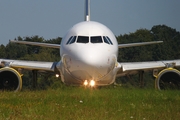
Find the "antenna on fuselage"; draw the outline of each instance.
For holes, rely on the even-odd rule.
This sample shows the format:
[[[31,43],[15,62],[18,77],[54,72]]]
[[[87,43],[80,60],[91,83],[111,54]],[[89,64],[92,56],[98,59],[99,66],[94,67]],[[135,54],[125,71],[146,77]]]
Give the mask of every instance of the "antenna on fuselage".
[[[85,0],[85,21],[90,21],[90,0]]]

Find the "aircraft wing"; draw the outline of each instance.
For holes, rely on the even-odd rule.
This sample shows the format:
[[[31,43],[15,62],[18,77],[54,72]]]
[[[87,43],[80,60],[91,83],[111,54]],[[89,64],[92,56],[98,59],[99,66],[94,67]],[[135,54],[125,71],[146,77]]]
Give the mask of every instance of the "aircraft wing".
[[[180,67],[180,59],[176,60],[172,60],[164,61],[158,61],[142,62],[135,62],[123,63],[119,63],[118,66],[119,69],[117,73],[117,77],[128,75],[135,74],[139,72],[140,71],[148,71],[156,69],[162,69],[170,67]]]
[[[17,43],[21,44],[32,45],[44,47],[54,48],[58,48],[59,50],[60,46],[59,44],[51,44],[47,43],[35,42],[19,41],[15,40],[10,40],[11,43]]]
[[[118,45],[118,48],[124,48],[137,46],[141,46],[145,45],[156,44],[164,42],[162,41],[154,41],[152,42],[145,42],[135,43],[121,44]]]
[[[34,70],[45,71],[49,71],[54,72],[56,67],[57,62],[47,62],[33,61],[17,60],[16,60],[0,59],[0,67],[5,67],[5,66],[14,68],[19,69],[19,68],[29,70]]]

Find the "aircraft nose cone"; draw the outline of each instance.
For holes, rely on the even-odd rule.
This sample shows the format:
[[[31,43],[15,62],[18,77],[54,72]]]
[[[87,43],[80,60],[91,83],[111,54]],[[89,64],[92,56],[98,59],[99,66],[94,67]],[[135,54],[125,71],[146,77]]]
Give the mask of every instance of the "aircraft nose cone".
[[[110,69],[110,67],[114,66],[116,61],[116,59],[113,55],[107,54],[103,51],[96,51],[90,50],[92,51],[88,51],[86,54],[82,55],[80,59],[81,59],[80,61],[85,64],[89,66],[93,67],[100,70],[101,69]]]
[[[95,54],[87,54],[87,56],[86,54],[82,60],[83,62],[89,65],[95,66],[101,62],[98,61],[102,61],[99,59],[101,59],[99,55],[99,57]]]
[[[115,66],[116,60],[116,59],[115,55],[111,54],[106,54],[105,51],[97,51],[100,49],[90,49],[86,48],[88,49],[82,49],[85,51],[81,51],[81,54],[65,55],[62,58],[62,62],[64,63],[64,67],[67,72],[76,78],[82,80],[91,79],[98,80],[105,76],[113,70]]]
[[[102,64],[104,64],[105,58],[104,60],[103,53],[98,52],[100,51],[94,51],[92,50],[87,52],[81,56],[80,60],[86,64],[92,66],[98,66]]]

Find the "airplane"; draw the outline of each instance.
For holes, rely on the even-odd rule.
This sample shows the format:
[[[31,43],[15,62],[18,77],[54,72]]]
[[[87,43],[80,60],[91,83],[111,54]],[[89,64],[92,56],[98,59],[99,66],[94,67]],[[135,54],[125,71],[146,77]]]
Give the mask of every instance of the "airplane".
[[[97,86],[104,86],[109,85],[115,83],[116,77],[120,77],[135,74],[139,74],[142,81],[144,71],[152,71],[155,78],[155,88],[160,89],[158,90],[164,89],[169,86],[175,86],[179,89],[180,73],[177,69],[180,65],[180,60],[155,61],[139,62],[132,62],[122,63],[117,61],[118,55],[118,49],[130,47],[161,43],[164,41],[156,41],[135,43],[123,44],[118,44],[116,38],[110,29],[101,23],[90,20],[90,0],[85,0],[85,20],[81,22],[74,25],[65,35],[62,40],[60,44],[52,44],[36,42],[20,41],[14,40],[10,40],[10,42],[15,43],[22,44],[39,46],[51,48],[60,49],[60,53],[61,59],[59,62],[48,62],[34,61],[18,60],[4,59],[0,59],[0,89],[3,90],[20,91],[22,88],[22,76],[21,69],[29,70],[33,71],[33,81],[37,81],[37,72],[52,72],[56,74],[61,77],[62,82],[69,85],[80,85],[92,87]]]

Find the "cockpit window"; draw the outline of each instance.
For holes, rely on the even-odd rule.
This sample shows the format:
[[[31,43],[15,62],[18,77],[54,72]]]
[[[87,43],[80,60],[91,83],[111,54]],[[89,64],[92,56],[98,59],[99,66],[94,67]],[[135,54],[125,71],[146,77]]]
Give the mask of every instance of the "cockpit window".
[[[69,43],[70,44],[74,43],[76,40],[76,36],[74,36]]]
[[[110,43],[106,37],[104,36],[103,35],[104,42],[108,44],[110,44]]]
[[[109,37],[107,36],[103,36],[104,41],[105,43],[113,45],[113,44]]]
[[[107,36],[106,36],[109,41],[111,44],[112,46],[113,44],[109,37]]]
[[[89,43],[89,37],[85,36],[78,36],[77,43]]]
[[[66,44],[71,44],[75,42],[76,40],[76,36],[71,36]]]
[[[95,36],[91,37],[91,43],[102,43],[103,41],[102,42],[102,37],[100,36]]]
[[[90,42],[94,44],[95,43],[103,43],[103,41],[104,39],[104,43],[106,43],[110,45],[114,45],[113,44],[109,37],[108,36],[90,36]],[[81,43],[89,43],[89,36],[77,36],[79,37],[75,36],[71,36],[67,42],[66,45],[76,43],[74,42]],[[77,42],[76,40],[77,37]],[[101,38],[103,37],[103,39]]]
[[[69,43],[71,40],[73,36],[71,36],[66,44],[70,44]]]

